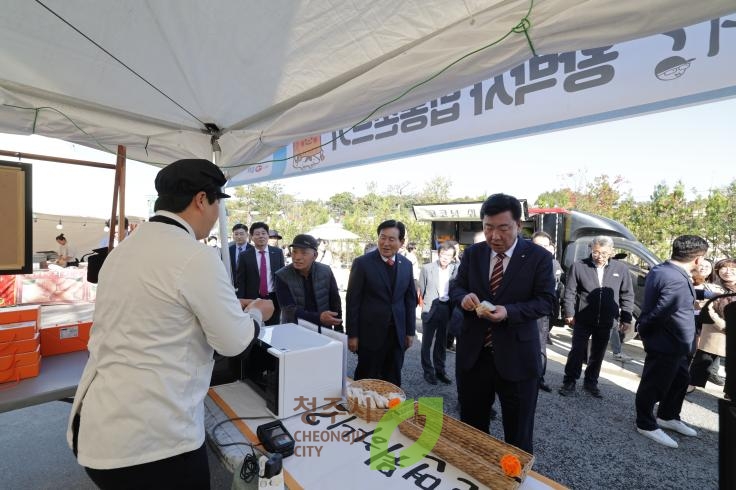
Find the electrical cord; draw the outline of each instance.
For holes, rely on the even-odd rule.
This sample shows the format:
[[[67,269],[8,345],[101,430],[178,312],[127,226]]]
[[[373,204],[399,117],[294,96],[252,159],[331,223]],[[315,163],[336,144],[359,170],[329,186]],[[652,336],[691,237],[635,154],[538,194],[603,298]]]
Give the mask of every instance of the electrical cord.
[[[245,481],[246,483],[250,483],[259,473],[259,468],[258,459],[255,453],[253,446],[251,444],[251,453],[246,455],[241,466],[239,475],[241,479]]]
[[[270,418],[270,415],[260,415],[262,416],[257,416],[237,417],[224,420],[218,423],[214,426],[212,430],[212,434],[213,442],[217,445],[221,447],[225,447],[239,445],[243,445],[248,446],[252,448],[263,445],[260,443],[254,445],[248,442],[243,442],[221,443],[216,436],[216,432],[218,428],[224,424],[234,422],[240,420],[254,420],[266,418]]]
[[[264,415],[258,416],[239,417],[227,419],[220,422],[215,425],[212,430],[212,437],[213,441],[217,446],[222,447],[241,445],[247,446],[251,449],[250,454],[246,454],[242,463],[239,474],[241,479],[249,483],[258,475],[259,471],[258,457],[255,452],[255,447],[262,446],[262,443],[254,444],[247,442],[239,442],[223,443],[218,440],[216,433],[217,429],[224,424],[234,422],[240,420],[250,420],[263,419]],[[271,417],[266,414],[265,417]]]

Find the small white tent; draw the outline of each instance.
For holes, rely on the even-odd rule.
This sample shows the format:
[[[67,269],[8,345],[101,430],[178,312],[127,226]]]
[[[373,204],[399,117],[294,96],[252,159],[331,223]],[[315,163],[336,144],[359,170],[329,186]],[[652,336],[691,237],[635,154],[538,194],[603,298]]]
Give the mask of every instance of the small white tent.
[[[345,229],[341,223],[336,223],[332,218],[328,222],[311,229],[306,233],[318,239],[338,241],[339,240],[355,240],[360,238],[358,235]]]
[[[303,137],[353,125],[367,117],[374,118],[423,103],[487,76],[499,74],[536,54],[591,48],[659,33],[736,11],[734,1],[642,0],[431,0],[413,1],[377,0],[359,3],[337,3],[326,0],[275,0],[266,2],[167,0],[124,2],[112,0],[3,0],[0,21],[0,132],[44,135],[114,152],[116,145],[126,146],[128,158],[162,165],[181,157],[210,157],[216,150],[217,162],[231,178],[285,145]]]

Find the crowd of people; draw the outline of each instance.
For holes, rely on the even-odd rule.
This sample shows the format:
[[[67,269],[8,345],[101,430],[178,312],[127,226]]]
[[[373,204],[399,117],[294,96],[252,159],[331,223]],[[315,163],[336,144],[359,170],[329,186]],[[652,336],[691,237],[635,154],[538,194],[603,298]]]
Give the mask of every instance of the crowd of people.
[[[489,195],[480,210],[484,240],[462,249],[454,242],[439,243],[436,260],[421,265],[404,223],[390,218],[377,225],[375,242],[351,263],[344,312],[337,283],[319,240],[307,234],[295,235],[288,246],[289,262],[278,242],[282,237],[264,222],[233,225],[229,248],[230,274],[206,243],[217,216],[225,178],[215,165],[205,160],[181,160],[162,169],[156,177],[156,215],[127,238],[109,256],[100,273],[90,355],[72,409],[68,438],[80,462],[100,488],[110,488],[124,480],[132,486],[174,474],[182,488],[208,488],[202,406],[212,369],[213,350],[225,355],[240,355],[257,335],[260,326],[305,320],[346,334],[348,349],[358,356],[354,379],[375,378],[400,386],[405,353],[416,337],[417,306],[421,307],[422,334],[421,365],[426,383],[456,384],[461,421],[487,433],[496,414],[493,405],[498,399],[505,441],[533,454],[534,420],[539,390],[552,391],[544,379],[550,327],[561,305],[564,322],[572,328],[572,342],[559,395],[572,396],[586,363],[582,387],[591,397],[604,398],[597,381],[609,339],[615,339],[613,357],[621,361],[620,337],[633,328],[634,293],[628,267],[613,258],[613,240],[605,235],[592,238],[589,256],[573,264],[563,281],[552,238],[542,231],[527,239],[521,236],[521,203],[511,195]],[[637,328],[647,354],[635,406],[637,432],[659,443],[676,448],[677,444],[663,429],[692,437],[696,431],[679,419],[685,395],[708,381],[724,384],[717,370],[725,351],[724,309],[734,299],[715,295],[736,289],[736,260],[727,259],[708,269],[706,240],[688,235],[674,239],[671,259],[650,270]],[[451,345],[455,351],[455,379],[448,374],[447,353]]]

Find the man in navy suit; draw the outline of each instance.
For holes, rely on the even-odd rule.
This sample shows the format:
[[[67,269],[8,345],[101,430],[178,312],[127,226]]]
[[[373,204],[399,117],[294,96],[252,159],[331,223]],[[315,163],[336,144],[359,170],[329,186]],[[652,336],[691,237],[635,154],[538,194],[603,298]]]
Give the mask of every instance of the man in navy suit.
[[[251,225],[249,232],[252,238],[254,246],[247,248],[241,255],[238,263],[237,274],[237,297],[245,299],[270,299],[274,304],[274,312],[272,316],[265,324],[269,325],[280,324],[280,309],[275,291],[275,273],[285,265],[284,255],[280,248],[268,246],[269,234],[269,226],[263,222],[256,222]]]
[[[406,229],[402,221],[388,220],[378,225],[378,248],[354,260],[350,273],[346,301],[346,324],[349,351],[359,354],[354,379],[372,378],[385,380],[400,387],[404,353],[411,345],[415,334],[417,294],[414,283],[411,261],[397,253],[405,241]]]
[[[232,232],[234,243],[229,246],[231,273],[231,279],[236,287],[237,285],[237,267],[240,255],[251,245],[247,242],[249,238],[248,233],[248,229],[243,223],[237,223],[232,228]]]
[[[696,436],[696,431],[680,421],[680,414],[689,381],[688,357],[695,335],[694,301],[696,297],[690,274],[698,269],[708,249],[708,243],[700,236],[684,235],[675,239],[672,246],[671,259],[652,268],[646,278],[644,302],[639,320],[639,332],[646,354],[641,380],[636,395],[636,427],[640,434],[668,447],[677,448],[678,444],[662,428],[675,431],[686,436]],[[653,414],[654,405],[659,402],[656,420]]]
[[[494,393],[498,396],[501,407],[505,441],[530,453],[533,451],[533,430],[539,383],[542,367],[537,319],[552,314],[555,290],[552,257],[548,251],[519,235],[521,227],[521,204],[515,197],[503,194],[493,194],[483,203],[480,212],[485,240],[466,249],[455,280],[451,284],[450,298],[461,306],[464,314],[463,324],[457,340],[456,372],[461,421],[488,433]],[[490,306],[481,305],[485,300]]]

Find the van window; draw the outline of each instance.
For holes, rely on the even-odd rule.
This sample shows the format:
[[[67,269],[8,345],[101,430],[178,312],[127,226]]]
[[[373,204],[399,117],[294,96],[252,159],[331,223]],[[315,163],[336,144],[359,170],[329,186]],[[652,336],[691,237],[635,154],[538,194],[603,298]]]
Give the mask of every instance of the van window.
[[[625,262],[631,266],[648,271],[650,268],[648,261],[643,257],[639,255],[634,251],[627,249],[619,247],[614,247],[614,256],[620,261]]]

